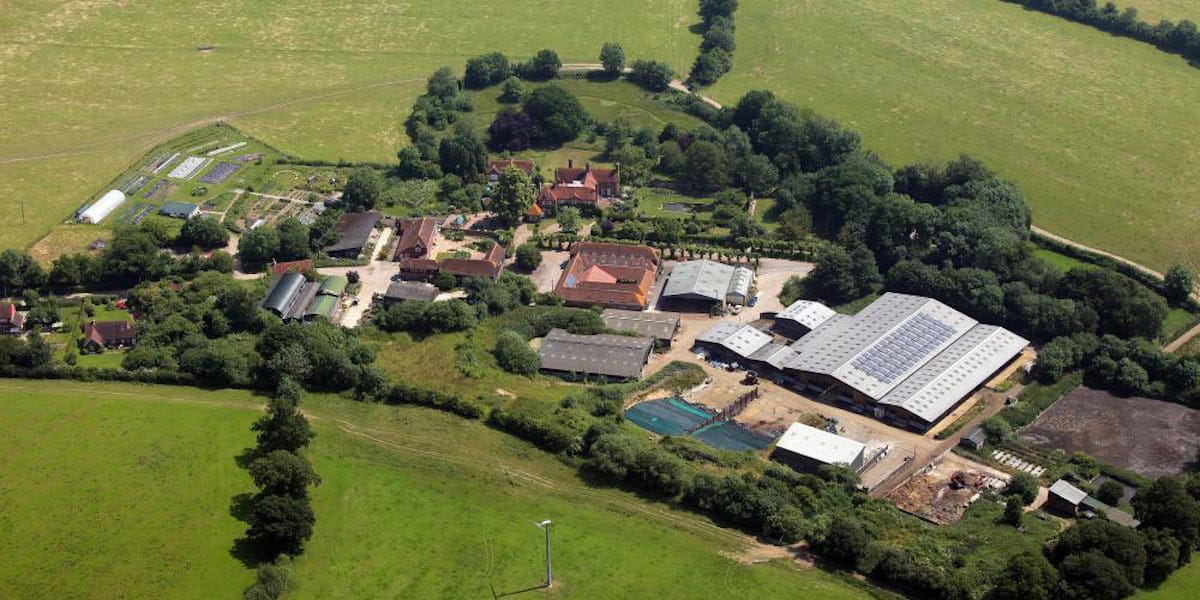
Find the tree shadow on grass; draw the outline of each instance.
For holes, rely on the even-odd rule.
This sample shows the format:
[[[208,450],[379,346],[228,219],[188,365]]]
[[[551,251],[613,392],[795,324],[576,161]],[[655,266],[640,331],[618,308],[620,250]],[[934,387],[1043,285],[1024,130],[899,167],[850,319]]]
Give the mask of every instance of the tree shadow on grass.
[[[246,536],[242,536],[235,540],[230,549],[230,554],[248,568],[252,568],[269,559],[268,554],[260,544]],[[231,500],[229,514],[240,521],[248,524],[249,516],[253,507],[253,494],[243,493],[234,496]]]

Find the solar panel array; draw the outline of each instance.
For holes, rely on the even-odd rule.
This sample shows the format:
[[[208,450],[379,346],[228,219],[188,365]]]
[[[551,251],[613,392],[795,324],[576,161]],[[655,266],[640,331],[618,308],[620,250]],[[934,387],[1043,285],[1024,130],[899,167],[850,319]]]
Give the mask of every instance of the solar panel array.
[[[906,374],[915,366],[926,359],[931,352],[956,335],[955,328],[924,313],[918,313],[899,326],[878,343],[852,361],[853,366],[881,382],[891,384]]]

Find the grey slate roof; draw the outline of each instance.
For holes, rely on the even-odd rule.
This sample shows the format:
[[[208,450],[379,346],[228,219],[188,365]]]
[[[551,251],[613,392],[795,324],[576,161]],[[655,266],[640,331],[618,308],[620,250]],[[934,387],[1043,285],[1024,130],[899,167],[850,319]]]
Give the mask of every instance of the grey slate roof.
[[[632,332],[659,340],[669,341],[673,338],[679,323],[679,316],[667,313],[653,313],[614,309],[605,309],[601,314],[601,318],[607,327],[614,330]]]
[[[394,282],[390,284],[385,294],[385,298],[392,300],[408,300],[428,302],[432,302],[439,295],[440,291],[437,287],[427,283],[407,281],[403,282]]]
[[[652,339],[648,338],[602,334],[598,335],[575,335],[560,329],[553,329],[545,337],[539,350],[542,369],[571,373],[579,373],[624,378],[639,378],[654,343]]]
[[[744,296],[748,294],[753,275],[751,271],[743,267],[735,267],[707,260],[697,260],[679,263],[673,269],[661,295],[668,298],[681,298],[725,301],[727,294],[736,293]]]
[[[366,243],[373,229],[381,217],[380,213],[372,211],[363,213],[344,213],[335,226],[335,230],[338,234],[339,238],[337,242],[325,248],[325,252],[338,252],[357,249],[361,250]]]

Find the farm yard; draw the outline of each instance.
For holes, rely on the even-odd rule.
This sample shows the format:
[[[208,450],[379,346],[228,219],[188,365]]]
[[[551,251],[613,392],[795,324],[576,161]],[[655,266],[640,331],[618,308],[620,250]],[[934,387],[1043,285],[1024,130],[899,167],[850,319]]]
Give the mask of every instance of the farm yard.
[[[478,423],[423,409],[384,406],[313,395],[304,400],[318,436],[309,453],[323,482],[312,490],[319,524],[305,554],[292,564],[298,585],[289,598],[367,597],[478,598],[525,589],[539,582],[542,537],[527,522],[536,517],[556,521],[556,597],[581,598],[719,599],[748,588],[765,600],[806,596],[832,600],[872,598],[849,578],[791,564],[785,554],[699,518],[619,490],[590,487],[570,468],[523,442]],[[8,509],[10,535],[0,536],[0,587],[20,597],[50,595],[59,598],[235,597],[253,576],[229,551],[244,525],[228,513],[232,496],[254,489],[233,458],[254,441],[250,428],[263,400],[246,392],[106,383],[41,382],[0,380],[0,418],[11,426],[0,447],[12,468],[0,472],[0,500]],[[55,479],[12,478],[12,473],[56,472]],[[60,567],[65,551],[73,562],[65,578]],[[127,558],[115,565],[108,559],[117,551]]]
[[[1200,441],[1200,412],[1175,403],[1143,398],[1123,398],[1081,386],[1056,402],[1032,424],[1020,432],[1022,442],[1044,450],[1061,449],[1069,453],[1081,451],[1113,465],[1130,470],[1147,477],[1157,477],[1179,473],[1192,466],[1196,459],[1196,448]]]

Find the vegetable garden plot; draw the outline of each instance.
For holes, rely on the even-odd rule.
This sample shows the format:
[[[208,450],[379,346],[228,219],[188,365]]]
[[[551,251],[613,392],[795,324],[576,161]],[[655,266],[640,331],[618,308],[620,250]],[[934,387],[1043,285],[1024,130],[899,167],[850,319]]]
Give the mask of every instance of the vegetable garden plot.
[[[152,205],[140,202],[136,202],[125,206],[112,222],[120,225],[137,224],[156,208]]]
[[[168,184],[165,180],[158,180],[147,190],[142,194],[142,197],[148,199],[152,197]]]
[[[153,167],[151,171],[154,174],[158,174],[181,156],[180,152],[176,152],[160,162],[153,164]]]
[[[203,168],[211,159],[193,156],[189,156],[169,173],[168,177],[175,179],[188,180]]]
[[[238,149],[247,145],[247,142],[243,141],[207,152],[206,156],[210,157],[215,156],[231,151]]]
[[[149,181],[149,177],[143,175],[135,178],[120,188],[122,192],[128,196],[133,194],[140,189]]]
[[[212,169],[200,178],[201,182],[209,184],[219,184],[223,182],[239,169],[240,165],[228,162],[220,162]]]

